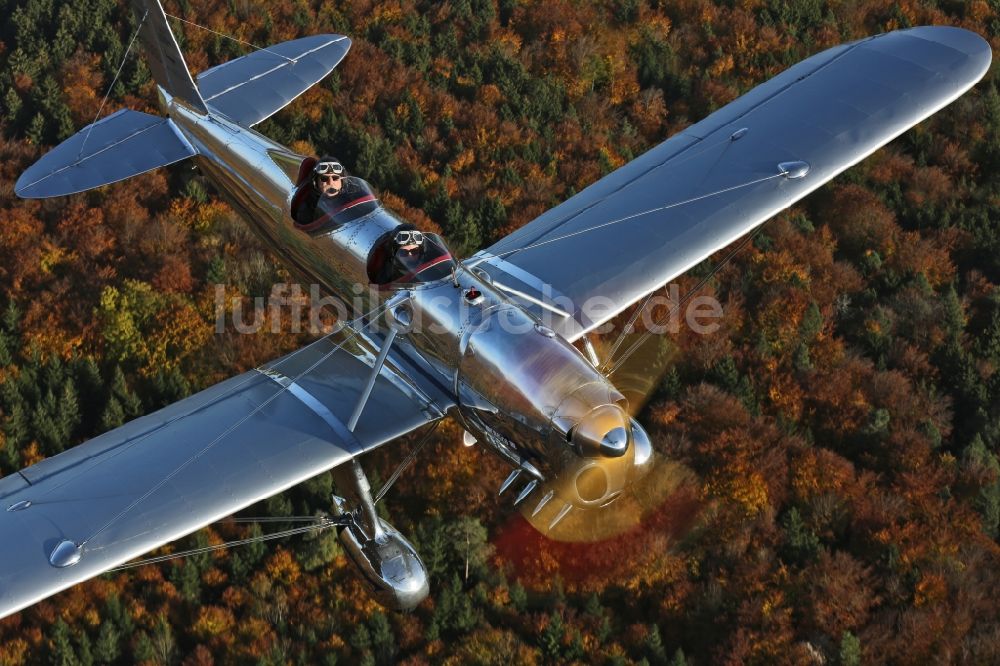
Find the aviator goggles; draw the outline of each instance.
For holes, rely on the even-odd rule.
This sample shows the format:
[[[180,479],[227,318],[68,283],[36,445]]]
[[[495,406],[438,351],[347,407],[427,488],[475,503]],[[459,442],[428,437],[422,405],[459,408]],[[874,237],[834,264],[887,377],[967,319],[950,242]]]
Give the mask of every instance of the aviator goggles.
[[[344,172],[344,167],[338,162],[319,162],[314,168],[314,173],[318,175],[326,175],[331,174],[341,176]]]
[[[396,233],[394,237],[395,243],[400,246],[413,245],[421,245],[424,240],[424,236],[422,232],[414,230],[404,230]]]

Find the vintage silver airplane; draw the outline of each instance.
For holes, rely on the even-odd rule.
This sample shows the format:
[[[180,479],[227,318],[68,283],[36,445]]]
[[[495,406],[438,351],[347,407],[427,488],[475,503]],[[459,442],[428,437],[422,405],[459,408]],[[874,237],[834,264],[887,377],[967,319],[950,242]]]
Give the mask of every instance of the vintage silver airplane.
[[[377,515],[359,456],[447,415],[512,468],[508,481],[543,530],[574,514],[588,515],[612,504],[650,466],[651,444],[588,341],[589,333],[963,94],[986,73],[992,57],[988,44],[974,33],[950,27],[919,27],[844,44],[810,57],[617,170],[477,255],[457,262],[438,236],[418,233],[381,205],[369,185],[355,178],[351,197],[315,198],[314,174],[342,176],[343,166],[296,154],[251,129],[332,72],[352,43],[342,35],[318,35],[275,45],[191,76],[158,0],[131,0],[165,118],[124,109],[92,124],[45,155],[19,178],[15,193],[26,198],[63,196],[114,182],[189,158],[296,275],[350,301],[356,284],[376,286],[361,316],[334,334],[255,371],[248,372],[0,480],[0,618],[328,470],[333,470],[341,543],[379,601],[392,608],[413,609],[429,592],[426,571],[409,541]],[[418,264],[394,265],[396,251],[420,251]]]

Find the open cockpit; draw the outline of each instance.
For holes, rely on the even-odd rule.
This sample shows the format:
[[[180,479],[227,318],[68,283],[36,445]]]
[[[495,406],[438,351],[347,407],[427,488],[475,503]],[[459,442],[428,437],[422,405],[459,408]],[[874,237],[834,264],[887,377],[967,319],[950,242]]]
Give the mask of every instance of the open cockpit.
[[[455,269],[456,263],[443,240],[435,234],[423,232],[403,222],[382,206],[370,184],[358,177],[349,175],[341,164],[332,157],[302,159],[298,172],[297,185],[290,202],[290,212],[295,228],[315,237],[337,238],[336,242],[359,246],[355,251],[367,248],[364,267],[368,282],[384,290],[434,282],[447,278]],[[348,231],[344,228],[356,222],[366,228],[365,232]],[[353,240],[339,238],[344,233]]]

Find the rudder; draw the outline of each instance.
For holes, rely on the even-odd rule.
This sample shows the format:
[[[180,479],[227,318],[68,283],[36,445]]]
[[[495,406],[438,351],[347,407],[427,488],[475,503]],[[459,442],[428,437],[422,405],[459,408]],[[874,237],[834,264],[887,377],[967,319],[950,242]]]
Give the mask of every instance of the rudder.
[[[159,0],[130,0],[139,25],[139,36],[144,48],[149,68],[155,81],[171,96],[183,100],[200,113],[208,113],[206,105],[187,67],[176,40],[167,22],[167,17]]]

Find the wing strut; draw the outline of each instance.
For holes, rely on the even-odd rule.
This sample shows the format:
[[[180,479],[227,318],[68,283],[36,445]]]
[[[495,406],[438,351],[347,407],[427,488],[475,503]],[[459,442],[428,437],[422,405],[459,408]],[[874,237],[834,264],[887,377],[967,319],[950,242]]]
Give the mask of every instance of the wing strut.
[[[348,337],[292,379],[278,391],[265,400],[252,411],[227,429],[199,451],[185,460],[145,493],[136,499],[84,540],[78,542],[71,539],[65,539],[57,544],[50,554],[49,561],[54,568],[63,568],[75,565],[81,560],[87,545],[95,538],[120,520],[136,507],[169,482],[193,462],[206,454],[209,450],[253,416],[265,408],[297,382],[330,357],[358,332],[355,328],[347,327],[349,330]],[[370,394],[374,381],[370,381],[367,393]],[[380,306],[368,314],[372,314],[386,306]],[[354,321],[363,320],[368,315],[363,315]]]
[[[384,308],[389,312],[390,330],[380,350],[365,388],[360,396],[357,404],[347,425],[349,431],[353,432],[358,423],[380,373],[397,334],[401,332],[405,333],[412,329],[412,314],[401,305],[410,298],[409,292],[401,292],[386,302]]]
[[[373,541],[381,537],[384,533],[383,527],[375,508],[375,501],[372,497],[370,484],[358,459],[353,459],[348,463],[332,470],[335,486],[349,497],[345,498],[334,496],[334,501],[341,515],[351,517],[351,526],[361,532],[359,542]],[[413,324],[412,313],[404,304],[410,297],[409,291],[401,291],[388,300],[382,307],[386,311],[389,324],[389,331],[374,363],[366,385],[350,418],[347,427],[352,433],[357,425],[397,335],[412,330]]]

